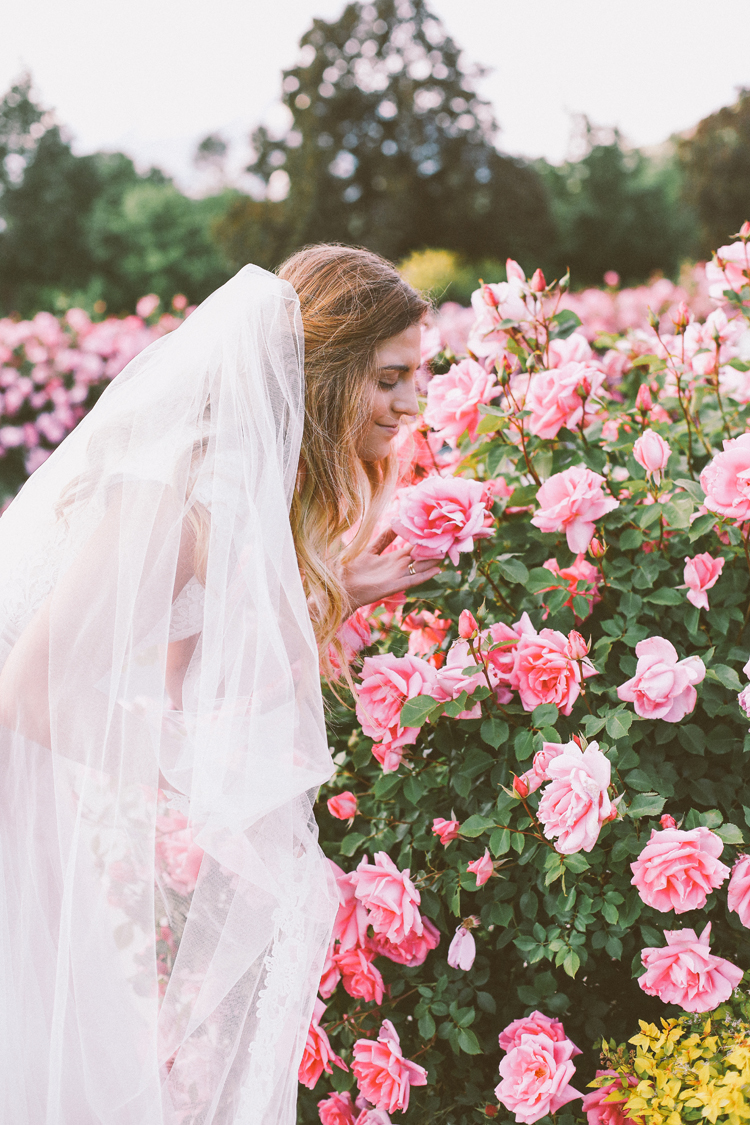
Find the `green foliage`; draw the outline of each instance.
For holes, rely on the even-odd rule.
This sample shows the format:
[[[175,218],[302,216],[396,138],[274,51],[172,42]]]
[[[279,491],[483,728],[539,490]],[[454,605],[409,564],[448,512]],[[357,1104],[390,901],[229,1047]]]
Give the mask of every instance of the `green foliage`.
[[[493,143],[496,128],[489,105],[477,96],[474,88],[479,69],[466,69],[457,46],[423,0],[375,0],[373,4],[350,3],[336,22],[317,19],[301,41],[302,62],[284,73],[282,100],[292,115],[291,129],[280,139],[259,128],[253,139],[257,157],[249,170],[266,182],[285,171],[291,183],[284,206],[247,207],[245,232],[237,212],[217,229],[226,252],[236,262],[249,253],[256,261],[275,248],[276,213],[282,211],[286,228],[285,253],[314,241],[356,242],[397,260],[414,250],[437,245],[474,259],[515,257],[526,261],[538,254],[553,234],[545,197],[538,175],[523,162],[499,155]]]
[[[737,231],[750,213],[750,90],[742,89],[736,102],[703,119],[692,133],[679,141],[678,154],[684,177],[684,199],[696,212],[700,229],[700,252],[708,256],[713,248],[726,243],[728,233]]]
[[[454,622],[442,648],[451,647],[461,611],[470,608],[483,629],[496,622],[513,623],[525,612],[535,627],[590,635],[594,675],[569,711],[548,702],[526,711],[517,697],[500,704],[486,686],[448,706],[420,696],[405,704],[401,722],[420,728],[398,771],[384,774],[349,709],[332,700],[329,731],[338,773],[322,793],[319,817],[323,850],[349,872],[363,856],[384,850],[400,868],[409,868],[422,897],[421,910],[441,929],[442,942],[421,967],[409,968],[378,960],[389,991],[381,1007],[350,997],[339,986],[325,1016],[334,1046],[345,1057],[356,1037],[373,1036],[383,1017],[395,1022],[406,1056],[429,1068],[429,1084],[412,1090],[408,1120],[416,1125],[440,1121],[469,1125],[495,1113],[499,1030],[535,1008],[563,1020],[567,1034],[585,1052],[576,1061],[576,1088],[584,1090],[598,1063],[594,1044],[604,1037],[624,1042],[639,1024],[681,1013],[644,993],[638,983],[643,947],[665,945],[664,930],[712,926],[711,951],[746,970],[750,967],[747,932],[726,906],[726,886],[710,894],[704,909],[665,914],[645,904],[631,881],[631,865],[666,812],[685,830],[706,825],[723,841],[723,862],[729,865],[748,842],[750,817],[747,722],[736,704],[750,645],[747,533],[709,513],[692,522],[704,500],[699,473],[727,435],[743,433],[750,422],[749,405],[718,400],[711,377],[686,379],[680,361],[653,356],[648,364],[650,385],[670,421],[654,425],[672,445],[668,479],[650,483],[631,452],[644,423],[633,406],[642,368],[630,365],[606,410],[620,425],[620,435],[603,440],[595,423],[582,433],[562,428],[553,441],[531,436],[524,413],[506,389],[487,414],[499,427],[472,442],[462,437],[460,473],[485,480],[501,472],[514,494],[495,503],[495,534],[407,598],[402,614],[428,609]],[[544,834],[537,814],[543,789],[520,799],[513,786],[545,741],[563,743],[574,737],[596,739],[612,766],[611,798],[620,797],[617,818],[603,825],[592,850],[563,856]],[[591,605],[592,586],[557,580],[543,564],[553,558],[562,569],[575,562],[563,534],[544,534],[529,523],[540,478],[581,463],[602,474],[619,506],[596,524],[607,553],[597,561],[600,599]],[[636,645],[647,637],[667,637],[681,658],[699,655],[707,670],[694,707],[679,723],[642,717],[616,691],[636,671]],[[687,603],[683,577],[685,558],[706,551],[725,560],[722,575],[711,591],[709,613]],[[526,368],[560,327],[549,312],[532,323],[507,323],[507,346]],[[455,927],[468,916],[478,917],[476,961],[468,972],[448,967],[446,955]],[[331,820],[324,799],[342,790],[354,791],[360,805],[351,825]],[[377,651],[403,654],[406,640],[396,622],[382,629]],[[443,847],[431,827],[435,817],[460,821],[459,837]],[[301,1091],[301,1121],[316,1121],[315,1102],[326,1095],[321,1082],[313,1093]],[[488,852],[495,872],[481,888],[467,866]],[[556,1120],[581,1121],[580,1102]],[[458,717],[478,702],[477,717]],[[497,1121],[513,1121],[501,1108]]]

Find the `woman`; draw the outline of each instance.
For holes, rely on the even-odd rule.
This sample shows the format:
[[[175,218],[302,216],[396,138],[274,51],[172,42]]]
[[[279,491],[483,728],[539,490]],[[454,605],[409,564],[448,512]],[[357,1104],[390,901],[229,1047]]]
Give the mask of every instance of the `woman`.
[[[363,251],[321,245],[297,254],[274,276],[250,265],[203,303],[183,325],[145,350],[109,386],[95,408],[27,484],[0,521],[0,1120],[11,1125],[292,1125],[298,1067],[337,902],[316,837],[311,803],[333,769],[325,739],[319,672],[343,619],[357,607],[423,581],[437,570],[400,549],[381,556],[368,545],[393,480],[390,449],[401,415],[415,413],[414,379],[425,303],[381,258]]]

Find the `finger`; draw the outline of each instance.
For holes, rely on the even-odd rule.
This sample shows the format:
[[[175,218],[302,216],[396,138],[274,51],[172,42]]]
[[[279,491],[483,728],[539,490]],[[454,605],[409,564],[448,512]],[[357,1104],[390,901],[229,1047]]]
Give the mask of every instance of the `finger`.
[[[396,532],[391,529],[388,529],[380,535],[373,545],[371,549],[374,554],[380,555],[384,549],[392,543],[396,537]]]
[[[440,573],[441,567],[433,565],[429,569],[407,576],[405,589],[413,587],[423,583],[434,577]]]

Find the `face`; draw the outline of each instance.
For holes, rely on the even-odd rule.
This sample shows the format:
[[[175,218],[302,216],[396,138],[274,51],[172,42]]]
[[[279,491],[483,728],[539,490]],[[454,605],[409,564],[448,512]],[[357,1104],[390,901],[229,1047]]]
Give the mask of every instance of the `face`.
[[[369,423],[360,441],[358,453],[364,461],[377,461],[387,457],[393,440],[398,432],[401,419],[404,415],[417,415],[418,409],[415,382],[415,374],[420,364],[421,352],[421,328],[418,323],[385,341],[379,346],[375,354],[376,382]]]

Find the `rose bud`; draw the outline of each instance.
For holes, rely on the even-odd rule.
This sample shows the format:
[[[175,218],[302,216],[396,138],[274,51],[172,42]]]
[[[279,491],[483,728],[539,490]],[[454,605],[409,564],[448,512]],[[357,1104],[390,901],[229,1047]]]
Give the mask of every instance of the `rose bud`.
[[[649,428],[635,441],[633,449],[633,455],[635,459],[645,470],[649,477],[662,472],[666,466],[671,453],[671,449],[668,443],[657,433]]]
[[[644,383],[639,386],[635,401],[636,408],[644,415],[650,412],[653,407],[653,402],[650,390],[647,384]]]
[[[588,654],[590,646],[579,632],[572,630],[568,636],[567,651],[571,658],[576,661],[583,660]]]
[[[667,814],[663,814],[660,818],[660,824],[663,829],[672,829],[677,827],[676,821],[671,815]]]
[[[533,292],[542,292],[546,287],[546,280],[541,269],[537,268],[532,277],[529,284],[530,290]]]
[[[460,615],[458,628],[459,636],[462,640],[469,640],[474,638],[478,635],[479,627],[477,621],[469,610],[463,610]]]
[[[593,537],[590,542],[588,549],[590,555],[595,559],[600,559],[604,557],[608,549],[606,544],[596,537]]]

